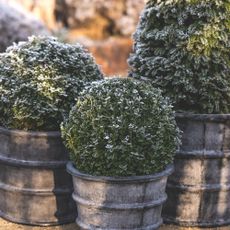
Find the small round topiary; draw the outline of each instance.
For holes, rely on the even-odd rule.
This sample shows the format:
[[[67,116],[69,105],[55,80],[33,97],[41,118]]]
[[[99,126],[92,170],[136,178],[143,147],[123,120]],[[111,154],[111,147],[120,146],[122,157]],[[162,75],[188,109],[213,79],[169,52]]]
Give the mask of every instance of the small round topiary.
[[[134,52],[130,58],[129,63],[131,67],[131,76],[135,78],[145,78],[151,81],[154,86],[162,89],[163,95],[171,98],[176,111],[189,111],[197,113],[230,113],[230,0],[149,0],[143,13],[136,32],[134,36],[135,41]]]
[[[122,176],[145,175],[156,173],[164,169],[168,164],[172,163],[174,154],[178,143],[179,132],[176,125],[172,109],[167,100],[163,98],[160,91],[145,83],[136,80],[128,79],[115,79],[103,80],[93,84],[83,91],[76,104],[73,108],[70,113],[69,119],[62,124],[62,135],[66,146],[70,151],[71,158],[78,170],[92,175],[103,176]]]
[[[79,45],[70,45],[58,42],[55,38],[47,37],[30,37],[27,42],[22,42],[7,49],[6,53],[0,54],[0,125],[7,128],[38,131],[50,131],[59,130],[60,124],[65,116],[67,116],[71,108],[76,102],[76,98],[81,90],[88,84],[93,81],[102,79],[104,77],[95,63],[93,57],[89,54]]]

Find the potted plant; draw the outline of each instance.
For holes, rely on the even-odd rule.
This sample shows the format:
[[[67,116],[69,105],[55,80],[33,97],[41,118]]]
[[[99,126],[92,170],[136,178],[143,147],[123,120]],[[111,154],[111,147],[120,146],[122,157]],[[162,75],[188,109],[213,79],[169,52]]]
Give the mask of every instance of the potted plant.
[[[145,83],[136,80],[115,78],[108,80],[103,80],[93,84],[83,91],[76,104],[71,111],[68,119],[63,123],[61,131],[66,146],[70,152],[72,163],[68,163],[67,170],[73,177],[74,190],[73,197],[77,204],[78,214],[76,222],[81,229],[158,229],[162,222],[161,215],[162,205],[166,199],[165,189],[167,177],[173,171],[172,163],[178,140],[179,132],[176,126],[173,111],[167,100],[162,97],[160,91]]]
[[[60,124],[69,111],[79,93],[83,87],[93,81],[102,79],[102,75],[93,58],[79,45],[69,45],[58,42],[55,38],[45,37],[31,37],[27,42],[23,42],[8,48],[6,52],[0,55],[0,170],[0,216],[13,222],[37,225],[52,225],[72,222],[76,217],[76,207],[71,197],[72,189],[71,177],[64,170],[69,157],[60,137]]]
[[[230,223],[230,188],[229,183],[230,167],[229,163],[230,137],[230,64],[230,1],[195,0],[163,1],[149,0],[142,15],[137,30],[134,36],[135,42],[134,51],[129,60],[131,68],[130,75],[135,78],[147,80],[162,90],[163,95],[170,98],[177,112],[177,123],[183,132],[182,139],[182,144],[179,151],[176,155],[174,174],[169,178],[167,191],[169,198],[164,209],[163,214],[165,221],[182,225],[207,227],[225,225]]]

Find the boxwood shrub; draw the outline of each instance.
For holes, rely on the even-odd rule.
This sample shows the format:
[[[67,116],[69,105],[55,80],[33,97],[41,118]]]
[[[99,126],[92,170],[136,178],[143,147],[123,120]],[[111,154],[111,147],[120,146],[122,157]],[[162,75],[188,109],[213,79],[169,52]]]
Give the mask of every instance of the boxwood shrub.
[[[162,97],[160,90],[154,88],[150,85],[137,80],[114,78],[116,79],[104,80],[94,83],[89,87],[83,91],[76,104],[73,108],[70,113],[69,119],[62,124],[62,135],[65,143],[70,152],[72,160],[79,171],[93,175],[106,176],[120,176],[143,175],[153,174],[162,170],[168,165],[172,163],[174,154],[178,143],[179,132],[175,124],[174,113],[171,106],[166,99]]]
[[[93,81],[102,79],[103,76],[91,55],[86,52],[79,44],[75,45],[71,45],[58,42],[55,38],[49,37],[30,37],[27,42],[22,42],[8,48],[5,53],[0,54],[0,125],[7,128],[24,130],[47,131],[59,130],[60,124],[65,116],[67,116],[71,108],[75,103],[75,99],[84,86]]]
[[[135,42],[134,51],[129,59],[129,63],[131,67],[130,75],[135,78],[143,78],[151,81],[153,85],[162,89],[164,95],[170,97],[177,111],[191,111],[197,113],[230,113],[230,0],[149,0],[143,12],[134,37]]]

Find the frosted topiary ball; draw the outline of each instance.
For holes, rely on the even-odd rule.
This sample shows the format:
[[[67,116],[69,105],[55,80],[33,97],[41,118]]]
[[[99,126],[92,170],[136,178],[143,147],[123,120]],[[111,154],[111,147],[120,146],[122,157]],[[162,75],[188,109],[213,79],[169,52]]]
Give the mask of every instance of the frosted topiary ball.
[[[116,79],[104,80],[94,83],[82,92],[76,104],[73,108],[70,113],[69,119],[62,124],[62,135],[66,145],[70,152],[72,161],[74,162],[76,168],[82,172],[93,175],[104,176],[126,176],[154,174],[165,169],[167,165],[171,164],[179,141],[179,132],[177,128],[172,108],[168,101],[162,97],[160,90],[154,88],[150,85],[136,80],[128,79]]]
[[[49,37],[30,37],[27,42],[22,42],[16,45],[9,47],[5,53],[0,54],[0,125],[8,128],[25,130],[44,131],[59,130],[59,125],[68,114],[71,108],[75,103],[76,98],[84,87],[94,81],[102,79],[103,75],[95,62],[93,57],[79,44],[71,45],[58,42],[55,38]]]

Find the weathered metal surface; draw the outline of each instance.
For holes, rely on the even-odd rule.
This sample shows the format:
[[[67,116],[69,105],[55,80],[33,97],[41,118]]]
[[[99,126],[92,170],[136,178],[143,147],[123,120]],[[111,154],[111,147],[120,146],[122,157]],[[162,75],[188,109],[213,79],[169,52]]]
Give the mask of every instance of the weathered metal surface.
[[[80,172],[75,169],[72,163],[67,164],[67,170],[73,177],[74,190],[73,197],[77,204],[78,210],[78,216],[76,220],[77,225],[82,229],[115,230],[127,229],[134,230],[153,230],[158,229],[162,222],[161,214],[162,206],[166,199],[165,189],[168,175],[172,173],[173,167],[171,166],[164,171],[158,174],[146,176],[130,177],[122,177],[118,178],[114,177],[96,177],[80,173]]]
[[[165,222],[186,226],[215,227],[230,224],[230,115],[203,115],[177,114],[177,121],[178,125],[183,132],[182,139],[182,145],[176,156],[175,163],[175,171],[169,178],[167,188],[168,199],[163,210],[163,217]]]
[[[65,223],[74,222],[76,215],[76,207],[74,202],[71,197],[73,187],[71,178],[65,169],[68,159],[68,155],[62,143],[59,132],[27,132],[3,129],[5,128],[0,128],[0,216],[8,220],[18,223],[34,225],[56,225]]]

